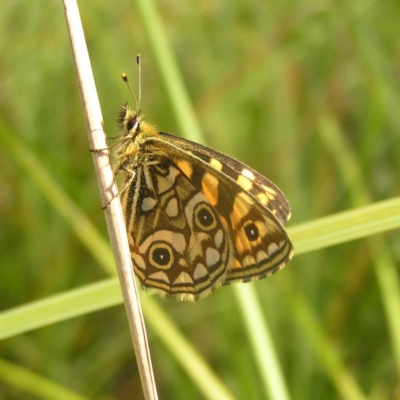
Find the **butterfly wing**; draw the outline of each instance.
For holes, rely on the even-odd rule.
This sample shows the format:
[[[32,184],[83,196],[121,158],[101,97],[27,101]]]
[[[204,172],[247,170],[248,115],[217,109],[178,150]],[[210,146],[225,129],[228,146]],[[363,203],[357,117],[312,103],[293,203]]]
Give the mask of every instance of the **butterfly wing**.
[[[203,192],[198,190],[177,165],[163,153],[151,154],[151,158],[139,164],[128,189],[122,193],[121,198],[124,211],[132,259],[135,272],[144,287],[155,289],[161,294],[172,296],[180,300],[194,301],[207,295],[215,288],[225,282],[225,277],[233,256],[231,239],[224,221]]]
[[[247,282],[269,276],[283,268],[291,258],[293,253],[293,247],[285,231],[272,212],[255,201],[254,198],[243,192],[241,192],[235,197],[230,215],[231,235],[233,239],[235,254],[229,266],[229,269],[224,284],[228,284],[236,282]]]
[[[213,168],[221,172],[231,178],[232,180],[240,185],[242,189],[246,191],[256,198],[262,205],[270,209],[283,225],[290,219],[291,213],[291,208],[288,201],[280,189],[273,183],[255,170],[233,158],[215,150],[191,141],[166,133],[160,133],[160,135],[173,145],[189,153],[208,164]]]
[[[122,195],[122,204],[124,210],[132,259],[135,272],[143,286],[178,299],[193,301],[206,296],[219,285],[237,282],[246,282],[268,276],[282,268],[289,260],[292,254],[292,245],[283,228],[271,211],[263,206],[225,176],[216,174],[211,168],[208,170],[198,165],[188,177],[188,161],[183,159],[172,159],[164,155],[158,155],[148,164],[143,164],[138,168],[129,188]]]
[[[189,163],[188,159],[174,154],[171,150],[169,155],[175,164],[199,192],[203,193],[216,212],[223,224],[226,236],[230,238],[230,242],[234,245],[229,248],[231,256],[227,265],[227,272],[223,284],[228,284],[236,282],[247,282],[271,275],[284,267],[291,258],[293,253],[293,248],[284,228],[272,211],[250,194],[244,191],[242,187],[229,176],[215,170],[206,163]]]

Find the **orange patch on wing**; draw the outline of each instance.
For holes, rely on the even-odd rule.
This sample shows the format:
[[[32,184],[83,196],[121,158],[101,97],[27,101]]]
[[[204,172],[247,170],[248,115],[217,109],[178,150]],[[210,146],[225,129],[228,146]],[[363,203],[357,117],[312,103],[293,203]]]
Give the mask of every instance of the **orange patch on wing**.
[[[180,160],[176,160],[176,164],[189,179],[192,177],[193,169],[192,164],[182,159]]]
[[[204,175],[201,182],[202,184],[202,190],[204,194],[207,198],[212,206],[216,206],[218,203],[218,179],[213,175],[207,172]]]

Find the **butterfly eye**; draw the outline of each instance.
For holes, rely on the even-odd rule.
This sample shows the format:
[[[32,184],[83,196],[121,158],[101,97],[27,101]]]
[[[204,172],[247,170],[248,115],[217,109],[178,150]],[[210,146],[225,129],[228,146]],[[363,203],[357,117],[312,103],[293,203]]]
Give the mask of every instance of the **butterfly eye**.
[[[135,126],[137,122],[137,118],[136,117],[131,119],[130,119],[127,124],[127,130],[130,131]]]
[[[257,227],[254,222],[250,221],[245,225],[244,230],[246,235],[249,240],[250,241],[254,241],[258,239],[259,237],[259,231]]]
[[[194,221],[196,226],[201,229],[205,231],[209,231],[215,229],[217,222],[215,217],[212,211],[210,206],[204,203],[202,203],[197,206],[194,211]]]
[[[149,261],[152,266],[156,268],[165,270],[171,268],[174,262],[174,256],[173,251],[170,245],[165,243],[154,243],[149,250]]]

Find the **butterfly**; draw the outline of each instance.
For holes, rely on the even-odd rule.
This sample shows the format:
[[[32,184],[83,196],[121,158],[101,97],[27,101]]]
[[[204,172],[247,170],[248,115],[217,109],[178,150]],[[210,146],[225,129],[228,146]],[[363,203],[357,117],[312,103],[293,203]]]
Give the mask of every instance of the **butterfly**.
[[[292,257],[293,247],[283,226],[290,217],[291,210],[289,202],[277,186],[257,172],[244,164],[224,154],[210,148],[158,130],[146,122],[144,116],[138,111],[133,111],[126,102],[119,110],[118,125],[121,133],[116,155],[115,174],[125,173],[126,178],[120,194],[134,271],[142,286],[181,301],[194,301],[204,298],[219,286],[239,282],[247,282],[267,277],[283,268]]]

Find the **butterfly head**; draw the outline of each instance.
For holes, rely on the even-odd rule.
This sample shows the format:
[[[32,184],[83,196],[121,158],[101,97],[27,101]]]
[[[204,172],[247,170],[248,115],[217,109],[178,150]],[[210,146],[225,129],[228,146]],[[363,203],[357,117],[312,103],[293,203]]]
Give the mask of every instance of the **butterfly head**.
[[[127,102],[120,107],[118,118],[117,119],[118,125],[123,137],[128,135],[133,138],[140,132],[141,128],[141,124],[143,121],[143,116],[138,112],[133,111],[129,106]]]
[[[147,123],[143,114],[139,111],[134,111],[129,107],[128,103],[126,103],[120,107],[120,109],[117,121],[122,137],[122,138],[129,139],[134,142],[138,137],[142,135],[146,136],[157,136],[158,132],[156,128],[150,124]]]

